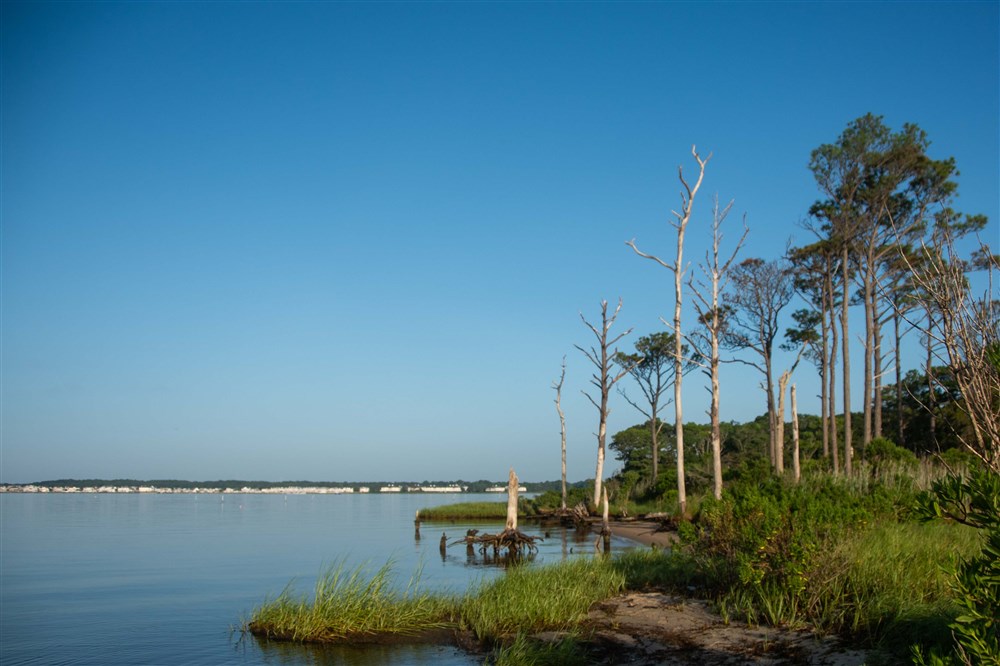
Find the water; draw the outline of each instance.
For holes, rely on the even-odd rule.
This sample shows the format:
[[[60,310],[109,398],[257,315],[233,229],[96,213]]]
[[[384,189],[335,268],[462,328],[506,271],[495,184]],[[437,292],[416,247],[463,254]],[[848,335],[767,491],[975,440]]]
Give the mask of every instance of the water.
[[[464,546],[453,546],[442,559],[438,548],[442,532],[457,540],[472,526],[491,533],[502,529],[496,524],[422,524],[420,541],[414,537],[413,513],[422,507],[469,501],[498,501],[497,495],[292,495],[2,494],[0,498],[0,664],[104,664],[376,664],[391,663],[451,665],[480,663],[473,657],[450,646],[368,646],[364,648],[317,648],[257,641],[234,630],[265,597],[278,595],[293,579],[295,589],[306,594],[324,567],[343,561],[347,567],[368,563],[374,570],[392,558],[400,586],[419,568],[425,589],[463,591],[474,581],[502,574],[502,570],[467,560]],[[574,532],[550,527],[535,562],[554,562],[570,552],[591,553],[594,536],[579,538]],[[526,533],[541,537],[541,528],[529,522],[519,526]],[[628,541],[614,542],[612,548],[628,547]]]

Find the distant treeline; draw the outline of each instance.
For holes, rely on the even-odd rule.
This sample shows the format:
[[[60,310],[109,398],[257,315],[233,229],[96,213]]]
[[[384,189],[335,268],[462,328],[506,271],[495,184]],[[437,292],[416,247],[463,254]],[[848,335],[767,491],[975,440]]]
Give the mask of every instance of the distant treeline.
[[[35,482],[28,484],[7,484],[12,486],[67,487],[153,487],[165,489],[211,489],[216,490],[248,488],[258,490],[289,487],[306,488],[353,488],[368,487],[374,492],[385,486],[398,486],[403,488],[421,486],[459,486],[467,489],[467,492],[483,492],[489,487],[506,486],[506,480],[498,481],[481,480],[475,481],[389,481],[349,482],[290,480],[277,482],[253,480],[234,480],[194,481],[171,479],[140,480],[136,479],[58,479]],[[561,489],[560,480],[539,482],[521,482],[528,492],[542,492]],[[571,484],[583,486],[593,481],[589,480]]]

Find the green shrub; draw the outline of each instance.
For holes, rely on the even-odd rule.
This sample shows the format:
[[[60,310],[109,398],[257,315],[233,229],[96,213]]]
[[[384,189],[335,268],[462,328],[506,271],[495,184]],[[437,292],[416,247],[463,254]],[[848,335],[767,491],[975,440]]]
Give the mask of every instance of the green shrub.
[[[882,437],[871,439],[866,448],[866,456],[868,460],[877,463],[899,463],[915,466],[918,461],[916,455],[911,451],[897,445],[889,439]]]
[[[914,658],[919,663],[937,663],[1000,664],[1000,475],[987,469],[975,469],[967,476],[951,476],[935,482],[931,491],[919,497],[919,510],[924,518],[947,518],[973,527],[984,533],[983,545],[980,553],[963,561],[953,569],[952,587],[962,611],[949,626],[954,634],[955,646],[949,655],[936,650],[926,654],[919,646],[914,646]]]

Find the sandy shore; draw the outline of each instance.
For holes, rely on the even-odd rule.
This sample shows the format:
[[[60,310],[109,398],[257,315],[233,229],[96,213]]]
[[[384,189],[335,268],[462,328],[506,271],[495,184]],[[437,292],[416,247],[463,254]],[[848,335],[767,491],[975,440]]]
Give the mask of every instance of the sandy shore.
[[[614,536],[630,539],[645,545],[667,548],[676,543],[678,539],[676,531],[665,529],[660,523],[653,521],[633,520],[635,521],[610,521],[609,526]]]
[[[816,636],[808,632],[748,625],[737,621],[727,622],[712,610],[708,602],[654,591],[631,591],[596,604],[584,625],[594,632],[589,643],[594,663],[605,664],[629,663],[635,666],[691,665],[706,666],[736,666],[749,663],[766,665],[807,664],[817,666],[860,666],[866,662],[867,653],[841,645],[835,637]],[[655,521],[633,520],[608,522],[613,535],[658,548],[670,548],[678,542],[677,532]]]

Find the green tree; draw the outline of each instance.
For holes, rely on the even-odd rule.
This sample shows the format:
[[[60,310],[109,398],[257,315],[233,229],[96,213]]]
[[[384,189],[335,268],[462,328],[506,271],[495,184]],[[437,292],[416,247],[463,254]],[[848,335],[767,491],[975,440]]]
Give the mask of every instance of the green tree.
[[[666,394],[668,389],[673,386],[675,380],[676,366],[673,361],[675,344],[674,336],[665,332],[658,332],[639,338],[635,343],[636,352],[632,354],[619,353],[615,355],[615,360],[621,368],[625,369],[639,388],[644,398],[642,403],[630,398],[620,386],[618,391],[626,401],[649,420],[652,464],[650,480],[654,484],[659,472],[659,451],[658,440],[664,424],[658,418],[660,409],[670,402]],[[682,344],[682,355],[688,357],[688,347]]]

